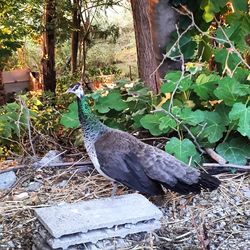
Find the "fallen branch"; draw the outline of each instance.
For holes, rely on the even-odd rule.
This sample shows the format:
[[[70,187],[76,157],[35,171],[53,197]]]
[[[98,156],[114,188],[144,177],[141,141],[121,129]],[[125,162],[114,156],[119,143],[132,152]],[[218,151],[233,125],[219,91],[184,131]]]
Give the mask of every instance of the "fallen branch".
[[[220,164],[221,165],[226,164],[227,161],[221,156],[212,149],[210,148],[205,148],[206,153],[214,160]]]
[[[219,174],[227,172],[231,172],[233,168],[237,170],[237,172],[245,173],[243,172],[250,172],[250,166],[246,166],[233,164],[226,164],[208,163],[203,163],[203,166],[206,171],[210,174]]]
[[[51,167],[62,167],[60,168],[71,166],[75,166],[77,167],[82,166],[86,167],[82,170],[85,171],[87,171],[92,168],[93,168],[93,164],[92,163],[88,161],[89,162],[85,161],[87,162],[73,162],[57,163],[44,166],[43,165],[43,169],[45,166],[46,168]],[[9,169],[0,170],[0,174],[11,171],[15,171],[21,169],[25,167],[27,167],[27,165],[16,165],[18,166],[7,168]],[[39,169],[41,169],[41,167],[36,168]]]
[[[239,169],[250,170],[250,166],[239,165],[233,164],[225,164],[209,163],[205,163],[204,162],[203,167],[223,167],[234,168]]]
[[[0,174],[5,173],[11,171],[16,171],[22,168],[26,167],[26,165],[16,165],[18,166],[11,167],[6,169],[0,170]]]
[[[86,162],[71,162],[57,163],[45,165],[41,166],[43,167],[38,167],[38,169],[46,167],[46,168],[51,167],[60,167],[75,166],[93,166],[92,162],[88,161],[84,161]]]

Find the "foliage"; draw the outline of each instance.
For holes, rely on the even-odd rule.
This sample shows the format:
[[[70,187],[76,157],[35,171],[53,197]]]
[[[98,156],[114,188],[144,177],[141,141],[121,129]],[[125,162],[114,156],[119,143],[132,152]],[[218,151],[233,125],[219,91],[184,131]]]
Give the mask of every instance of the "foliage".
[[[111,74],[119,75],[121,74],[121,70],[116,66],[110,65],[109,66],[95,67],[89,67],[88,71],[88,75],[91,77],[101,75],[113,75]]]
[[[191,158],[192,163],[201,161],[200,160],[200,156],[191,140],[188,139],[180,140],[178,138],[174,137],[172,137],[169,142],[168,141],[165,147],[165,150],[170,153],[174,155],[175,157],[184,162],[187,164],[189,164]]]
[[[64,143],[64,128],[58,123],[61,117],[61,113],[65,113],[66,109],[73,99],[64,94],[67,88],[66,83],[76,81],[73,77],[65,76],[58,79],[57,88],[57,96],[50,92],[44,93],[22,93],[17,96],[15,102],[4,105],[0,107],[0,157],[4,155],[8,155],[12,152],[19,153],[27,153],[30,142],[28,142],[28,133],[30,132],[33,139],[51,137],[51,141],[55,140],[56,142],[58,136],[61,143]],[[40,147],[45,148],[49,147],[50,145],[42,140],[38,140],[33,146],[40,149]]]
[[[18,0],[9,1],[3,0],[0,4],[0,68],[3,68],[8,59],[13,53],[15,51],[22,46],[25,36],[33,34],[34,30],[38,27],[36,26],[39,19],[37,18],[38,6],[41,4],[39,0],[35,1],[26,0],[24,1],[16,1]]]
[[[102,121],[109,126],[115,128],[123,129],[123,130],[131,128],[132,129],[141,127],[140,120],[144,115],[152,110],[153,105],[155,101],[150,92],[148,88],[144,87],[140,82],[136,83],[132,86],[126,84],[126,81],[121,81],[117,83],[116,87],[112,89],[108,89],[100,90],[96,92],[86,95],[87,98],[95,113],[99,116]],[[60,123],[67,128],[75,128],[79,126],[77,115],[76,107],[76,103],[72,103],[68,108],[69,111],[62,116]]]

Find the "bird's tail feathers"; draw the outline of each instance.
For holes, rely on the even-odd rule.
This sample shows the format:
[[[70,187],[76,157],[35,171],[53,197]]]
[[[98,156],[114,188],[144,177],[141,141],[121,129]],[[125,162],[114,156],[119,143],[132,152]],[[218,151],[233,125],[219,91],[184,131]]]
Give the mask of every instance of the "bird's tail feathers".
[[[200,193],[202,189],[203,189],[211,191],[217,189],[221,183],[219,179],[204,172],[201,172],[201,174],[198,182],[193,184],[189,185],[180,180],[174,185],[176,186],[171,186],[165,183],[162,183],[163,186],[166,187],[166,188],[184,195],[191,193],[191,192],[196,193]]]

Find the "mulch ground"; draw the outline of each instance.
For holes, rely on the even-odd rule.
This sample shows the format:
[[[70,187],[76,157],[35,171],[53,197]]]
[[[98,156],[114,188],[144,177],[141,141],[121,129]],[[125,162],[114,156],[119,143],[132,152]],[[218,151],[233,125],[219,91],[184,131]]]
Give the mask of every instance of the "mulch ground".
[[[250,179],[248,174],[221,174],[217,176],[222,182],[221,187],[217,190],[210,193],[206,192],[196,195],[182,196],[172,192],[167,192],[164,197],[156,198],[150,200],[160,207],[164,214],[162,221],[162,228],[153,234],[145,234],[132,239],[133,245],[130,249],[230,249],[238,250],[250,249]],[[112,186],[110,182],[105,179],[94,171],[87,172],[81,171],[81,167],[72,166],[65,168],[44,168],[40,170],[35,170],[28,166],[17,171],[17,181],[14,187],[8,192],[0,193],[0,249],[20,249],[27,250],[31,249],[33,236],[36,232],[36,219],[33,212],[35,208],[54,205],[63,202],[75,202],[102,197],[106,197],[111,195]],[[117,193],[118,195],[134,192],[120,186]]]

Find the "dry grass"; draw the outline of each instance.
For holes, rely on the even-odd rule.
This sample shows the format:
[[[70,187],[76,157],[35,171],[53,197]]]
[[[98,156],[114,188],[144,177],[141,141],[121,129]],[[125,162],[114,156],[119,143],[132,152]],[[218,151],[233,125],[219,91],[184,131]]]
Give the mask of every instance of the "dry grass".
[[[174,193],[168,192],[161,201],[161,208],[164,213],[164,217],[162,221],[162,228],[153,235],[147,235],[138,241],[134,240],[135,245],[132,249],[250,249],[249,223],[250,211],[250,201],[244,194],[245,188],[250,186],[250,181],[245,174],[223,174],[218,177],[222,180],[222,185],[218,190],[211,193],[204,192],[199,195],[180,196]],[[15,249],[31,249],[32,241],[32,237],[36,231],[35,226],[36,219],[33,212],[34,208],[54,205],[63,202],[75,202],[102,197],[110,196],[112,188],[112,184],[99,175],[95,172],[81,172],[81,168],[71,167],[60,169],[43,169],[37,172],[31,168],[27,167],[27,169],[21,169],[17,171],[18,180],[16,185],[9,193],[1,194],[0,213],[1,228],[0,249],[8,249],[8,244],[12,244]],[[31,192],[27,191],[30,182],[41,182],[41,187],[37,191]],[[122,194],[132,192],[121,186],[118,188],[118,194]],[[20,193],[24,195],[20,199]]]

